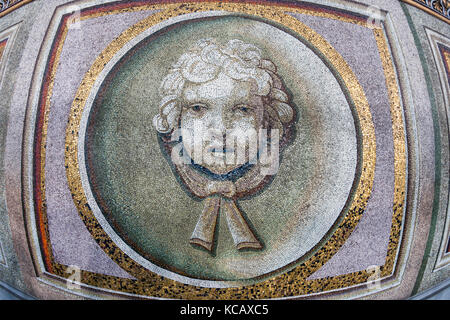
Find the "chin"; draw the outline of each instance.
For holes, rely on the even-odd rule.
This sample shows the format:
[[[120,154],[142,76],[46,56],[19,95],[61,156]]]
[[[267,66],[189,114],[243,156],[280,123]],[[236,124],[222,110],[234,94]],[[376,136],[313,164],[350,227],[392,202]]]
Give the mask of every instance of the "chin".
[[[242,166],[248,161],[247,156],[245,159],[244,163],[242,163],[226,164],[226,156],[221,154],[222,155],[216,155],[209,153],[210,159],[214,159],[215,163],[211,164],[202,163],[204,164],[202,164],[204,168],[208,169],[211,173],[219,175],[225,175]],[[233,155],[234,159],[236,156],[234,153]]]

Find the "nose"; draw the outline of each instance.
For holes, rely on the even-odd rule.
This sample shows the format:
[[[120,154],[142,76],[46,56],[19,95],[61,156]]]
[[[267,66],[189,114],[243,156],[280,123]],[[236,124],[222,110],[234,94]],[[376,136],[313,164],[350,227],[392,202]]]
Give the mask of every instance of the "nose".
[[[223,117],[222,112],[217,112],[209,118],[207,130],[207,136],[210,138],[206,139],[211,142],[217,143],[221,146],[226,140],[226,125]]]
[[[225,120],[223,115],[222,112],[218,112],[211,116],[208,122],[208,126],[207,129],[210,130],[214,131],[217,135],[221,135],[221,136],[225,135],[226,129],[227,129]]]

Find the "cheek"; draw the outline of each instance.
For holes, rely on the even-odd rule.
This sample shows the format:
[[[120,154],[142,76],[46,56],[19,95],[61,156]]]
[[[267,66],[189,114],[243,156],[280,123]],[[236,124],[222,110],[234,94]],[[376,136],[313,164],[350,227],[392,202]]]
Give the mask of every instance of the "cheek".
[[[246,116],[234,121],[231,129],[227,133],[227,138],[230,138],[235,141],[242,147],[246,147],[252,140],[252,143],[256,142],[258,137],[258,132],[260,127],[258,124],[257,118],[253,116]]]
[[[198,148],[202,148],[203,144],[206,143],[204,140],[205,131],[207,119],[206,115],[200,117],[193,115],[189,112],[186,112],[181,115],[180,120],[180,126],[183,144],[188,153],[189,157],[193,157],[194,149]]]
[[[261,122],[256,114],[251,114],[253,115],[249,115],[240,117],[233,119],[232,123],[231,128],[233,131],[242,130],[253,130],[257,131],[260,127]]]
[[[188,112],[185,112],[181,115],[180,120],[180,125],[181,129],[193,131],[196,128],[201,128],[204,124],[204,120],[203,118],[199,118],[192,115]]]
[[[186,113],[185,113],[181,115],[180,120],[180,126],[183,144],[184,144],[185,148],[188,152],[189,156],[194,142],[194,137],[195,119],[194,119]]]

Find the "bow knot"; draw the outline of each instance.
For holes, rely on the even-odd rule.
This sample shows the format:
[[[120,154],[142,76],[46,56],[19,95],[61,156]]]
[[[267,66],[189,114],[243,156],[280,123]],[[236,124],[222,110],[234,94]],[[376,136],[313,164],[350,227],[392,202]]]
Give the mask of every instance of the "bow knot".
[[[205,191],[210,195],[215,195],[217,194],[229,199],[233,198],[235,196],[236,192],[236,187],[234,183],[230,181],[211,181],[207,186]]]
[[[228,180],[224,181],[220,181],[209,179],[198,173],[187,165],[178,165],[177,170],[184,182],[194,194],[203,199],[204,207],[190,239],[190,243],[204,248],[209,251],[212,251],[214,244],[214,239],[218,215],[221,211],[225,216],[228,226],[234,242],[238,250],[247,248],[258,249],[263,249],[262,245],[253,232],[247,222],[237,204],[237,194],[243,190],[248,190],[257,186],[264,180],[265,175],[261,175],[260,171],[255,169],[247,173],[245,176],[234,182]]]

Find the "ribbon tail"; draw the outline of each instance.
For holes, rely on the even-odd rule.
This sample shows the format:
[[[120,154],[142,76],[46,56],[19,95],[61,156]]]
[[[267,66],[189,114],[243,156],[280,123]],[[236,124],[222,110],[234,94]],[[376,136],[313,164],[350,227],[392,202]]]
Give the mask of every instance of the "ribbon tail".
[[[200,246],[211,252],[214,244],[214,235],[221,202],[221,198],[217,197],[205,199],[206,202],[204,208],[190,239],[190,243],[196,245]]]
[[[230,200],[224,199],[223,207],[226,215],[226,219],[235,244],[238,250],[243,249],[249,248],[254,249],[262,249],[262,245],[255,236],[248,225],[241,212],[234,201]]]

